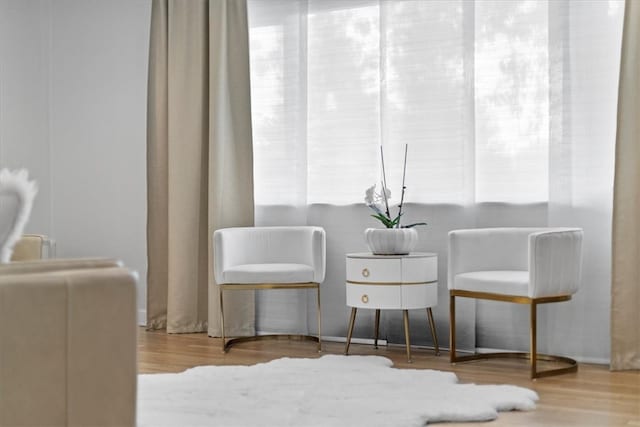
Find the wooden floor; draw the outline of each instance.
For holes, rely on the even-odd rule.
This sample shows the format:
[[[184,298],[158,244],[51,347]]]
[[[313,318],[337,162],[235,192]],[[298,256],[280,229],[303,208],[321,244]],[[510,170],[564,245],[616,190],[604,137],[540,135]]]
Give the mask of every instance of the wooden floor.
[[[537,409],[531,412],[501,413],[496,421],[488,423],[440,424],[448,427],[477,425],[502,426],[640,426],[640,371],[610,372],[606,366],[581,364],[577,373],[531,381],[528,377],[527,361],[512,360],[480,361],[450,366],[446,352],[437,357],[429,349],[413,349],[413,364],[407,364],[404,346],[382,347],[376,350],[373,346],[352,344],[349,354],[373,354],[389,357],[397,368],[424,369],[434,369],[455,372],[461,382],[484,384],[512,384],[530,388],[538,392],[540,399]],[[167,335],[164,331],[146,331],[140,328],[138,350],[139,373],[179,372],[191,367],[202,365],[249,365],[284,357],[319,358],[315,343],[307,342],[273,341],[253,342],[238,344],[225,354],[221,352],[221,340],[209,338],[204,334]],[[344,343],[323,343],[324,354],[343,354]]]

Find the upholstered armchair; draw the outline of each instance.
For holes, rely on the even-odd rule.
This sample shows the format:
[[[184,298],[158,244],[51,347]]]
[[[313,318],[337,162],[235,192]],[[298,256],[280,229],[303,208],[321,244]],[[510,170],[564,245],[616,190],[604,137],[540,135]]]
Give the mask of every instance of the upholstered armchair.
[[[243,227],[222,229],[215,231],[213,237],[214,273],[219,289],[223,352],[231,346],[242,341],[269,339],[284,337],[316,341],[321,350],[321,330],[320,285],[324,280],[325,275],[326,251],[325,232],[321,227],[298,226],[296,227]],[[317,289],[317,309],[318,337],[306,335],[264,335],[226,339],[224,325],[224,291],[255,290],[267,289]]]
[[[457,230],[449,232],[448,285],[450,296],[450,359],[452,363],[488,358],[511,357],[527,358],[530,362],[530,376],[534,378],[577,371],[576,361],[566,357],[537,354],[537,305],[542,304],[567,301],[579,290],[583,230],[575,228],[489,228],[484,229]],[[456,352],[455,297],[472,298],[526,304],[530,305],[530,351],[526,353],[486,353],[459,357]],[[536,362],[540,360],[558,362],[569,365],[561,368],[538,371]]]

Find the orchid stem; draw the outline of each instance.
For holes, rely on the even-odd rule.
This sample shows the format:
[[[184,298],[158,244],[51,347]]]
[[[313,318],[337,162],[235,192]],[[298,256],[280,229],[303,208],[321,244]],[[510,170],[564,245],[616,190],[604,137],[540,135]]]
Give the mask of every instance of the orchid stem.
[[[383,149],[382,144],[380,147],[382,165],[383,179],[382,186],[383,184],[383,190],[382,188],[385,204],[387,218],[391,219],[388,202],[387,194],[386,189],[387,189],[386,178]]]
[[[405,144],[405,150],[404,161],[403,170],[402,187],[401,198],[399,208],[399,213],[398,211],[399,217],[398,222],[396,226],[396,228],[401,228],[401,217],[402,213],[403,203],[405,192],[406,187],[405,186],[406,168],[407,158],[408,144]]]

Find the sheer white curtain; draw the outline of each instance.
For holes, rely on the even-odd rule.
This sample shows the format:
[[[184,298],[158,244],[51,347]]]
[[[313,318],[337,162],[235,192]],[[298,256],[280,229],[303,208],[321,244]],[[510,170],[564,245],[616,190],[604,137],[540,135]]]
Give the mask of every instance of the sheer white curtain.
[[[328,281],[333,280],[323,308],[336,314],[335,325],[323,325],[338,336],[344,330],[343,253],[364,248],[360,235],[365,227],[373,225],[361,203],[366,188],[380,180],[379,146],[384,146],[388,183],[398,202],[404,145],[409,144],[407,179],[408,220],[428,220],[428,230],[421,230],[421,249],[439,252],[442,267],[446,262],[446,232],[452,228],[510,225],[576,225],[586,227],[585,287],[567,311],[557,317],[558,322],[580,321],[586,335],[595,327],[603,348],[582,348],[583,334],[567,341],[558,325],[550,325],[541,342],[568,353],[600,360],[608,358],[608,286],[611,195],[617,81],[623,1],[511,1],[249,0],[254,144],[256,223],[313,223],[325,226],[328,232]],[[526,325],[526,313],[489,304],[470,311],[478,332],[478,347],[527,347],[518,329],[506,330],[502,320],[515,316]],[[439,308],[443,333],[446,329],[446,298]],[[441,294],[445,294],[445,268],[440,268]],[[265,326],[273,316],[259,316]]]

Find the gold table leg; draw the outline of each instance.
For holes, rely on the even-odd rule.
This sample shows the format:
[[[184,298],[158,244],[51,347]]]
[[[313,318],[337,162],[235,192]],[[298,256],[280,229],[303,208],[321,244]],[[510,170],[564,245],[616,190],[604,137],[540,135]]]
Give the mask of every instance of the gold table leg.
[[[352,309],[350,317],[349,326],[346,344],[345,349],[345,355],[348,355],[349,348],[352,336],[355,320],[357,309],[356,307],[352,307]]]
[[[380,309],[376,309],[375,315],[375,319],[374,340],[374,349],[378,349],[379,326],[380,320]]]
[[[435,324],[433,316],[431,307],[430,306],[427,310],[428,319],[431,333],[434,343],[436,357],[440,354],[439,350],[439,346],[437,337],[437,333],[435,328]]]
[[[408,363],[412,363],[411,356],[410,342],[409,325],[409,321],[408,310],[403,310],[404,329],[405,335],[406,348]]]

